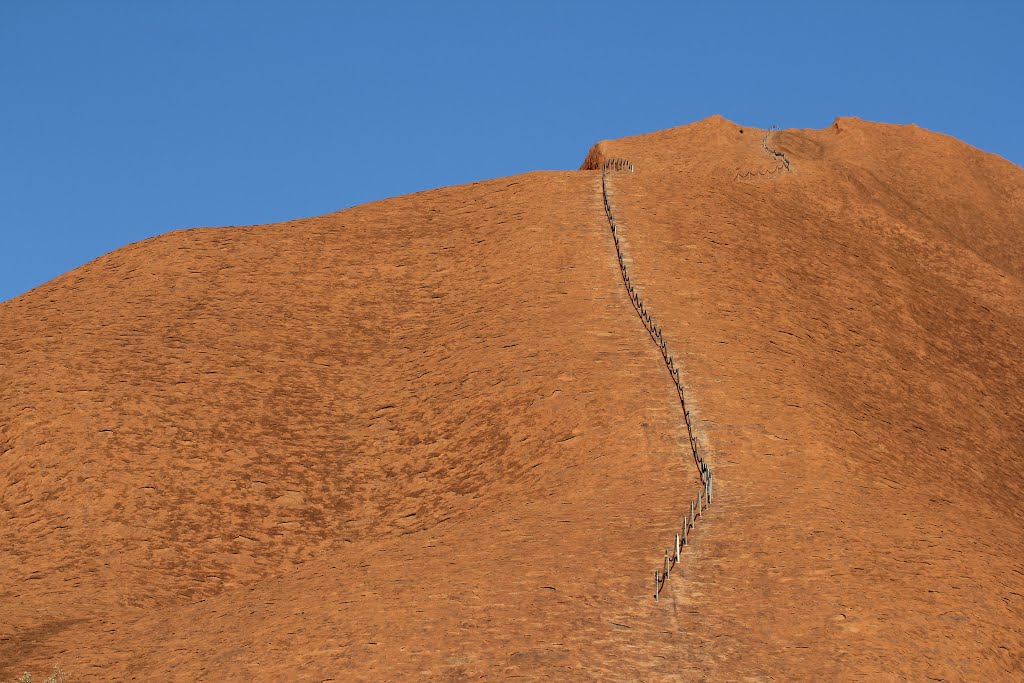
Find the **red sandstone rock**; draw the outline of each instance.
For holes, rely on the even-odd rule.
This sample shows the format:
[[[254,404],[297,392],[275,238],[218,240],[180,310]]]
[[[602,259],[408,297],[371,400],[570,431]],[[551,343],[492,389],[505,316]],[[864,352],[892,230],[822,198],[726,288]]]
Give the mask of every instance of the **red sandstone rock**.
[[[792,162],[790,172],[736,176],[777,167],[757,131],[714,117],[689,126],[595,145],[583,167],[621,156],[636,168],[610,177],[610,193],[633,280],[672,348],[715,480],[715,504],[697,525],[657,604],[651,586],[698,485],[675,389],[622,284],[595,171],[533,173],[381,201],[317,218],[265,226],[180,231],[125,247],[0,306],[0,679],[59,662],[72,680],[427,680],[496,679],[613,680],[910,678],[1003,679],[1024,673],[1024,490],[1024,169],[924,129],[843,119],[825,130],[779,131],[770,142]]]

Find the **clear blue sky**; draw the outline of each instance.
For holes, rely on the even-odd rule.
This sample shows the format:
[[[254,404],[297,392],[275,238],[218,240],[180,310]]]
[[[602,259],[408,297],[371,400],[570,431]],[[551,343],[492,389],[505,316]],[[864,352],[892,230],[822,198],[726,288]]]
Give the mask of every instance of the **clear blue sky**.
[[[1024,164],[1024,13],[1019,2],[563,2],[128,2],[44,2],[0,0],[0,302],[118,247],[174,228],[262,223],[325,213],[364,202],[434,187],[542,169],[576,169],[592,142],[689,123],[715,113],[749,126],[826,127],[838,114],[925,126]]]

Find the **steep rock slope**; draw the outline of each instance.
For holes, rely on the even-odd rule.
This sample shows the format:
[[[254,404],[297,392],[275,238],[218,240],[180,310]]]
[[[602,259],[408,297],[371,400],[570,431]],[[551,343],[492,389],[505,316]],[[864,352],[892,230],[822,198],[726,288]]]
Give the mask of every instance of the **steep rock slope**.
[[[690,126],[596,145],[579,172],[537,173],[407,196],[281,225],[176,232],[119,250],[0,307],[0,546],[0,677],[58,661],[82,680],[363,680],[496,678],[638,680],[1006,677],[1023,669],[1024,379],[1019,340],[1024,338],[1024,171],[1002,160],[926,130],[843,119],[824,131],[780,131],[767,138],[791,162],[788,171],[761,146],[764,133],[714,117]],[[650,580],[697,484],[674,389],[622,286],[601,203],[599,164],[608,157],[628,157],[637,171],[611,175],[609,190],[633,278],[677,354],[702,444],[715,470],[716,502],[656,604]]]
[[[714,118],[684,128],[600,144],[590,155],[628,157],[637,172],[615,179],[613,201],[644,297],[682,353],[693,400],[716,466],[717,522],[691,584],[674,583],[678,595],[705,594],[700,629],[688,633],[713,676],[880,677],[893,674],[950,680],[1021,674],[1024,643],[1024,362],[1024,170],[952,139],[919,129],[841,119],[826,130],[779,131],[767,140],[790,161],[790,172],[762,148],[763,133]]]
[[[613,248],[600,221],[600,180],[594,173],[538,173],[393,199],[318,218],[270,226],[177,232],[120,250],[0,307],[3,435],[2,562],[1,675],[54,660],[84,678],[280,679],[301,666],[301,677],[378,680],[419,673],[428,677],[567,670],[601,651],[610,668],[628,672],[631,659],[628,612],[650,601],[648,577],[678,505],[671,488],[697,479],[679,455],[686,438],[672,412],[674,390],[618,284]]]

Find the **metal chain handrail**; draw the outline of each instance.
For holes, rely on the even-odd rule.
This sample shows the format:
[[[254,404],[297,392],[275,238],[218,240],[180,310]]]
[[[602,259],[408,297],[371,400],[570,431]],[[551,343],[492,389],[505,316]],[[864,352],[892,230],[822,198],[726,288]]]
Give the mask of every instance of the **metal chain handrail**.
[[[760,177],[773,175],[784,170],[790,173],[791,169],[790,161],[786,155],[779,150],[772,148],[768,143],[769,138],[775,131],[779,130],[777,126],[772,125],[765,133],[762,139],[762,145],[765,152],[781,162],[775,168],[756,171],[738,171],[733,180],[758,176]]]
[[[687,545],[689,529],[694,528],[697,516],[701,518],[713,498],[713,474],[700,452],[691,414],[687,406],[682,378],[661,328],[650,313],[630,275],[626,263],[623,246],[608,195],[608,174],[609,170],[634,172],[634,165],[625,159],[613,158],[605,161],[602,166],[602,191],[604,206],[614,243],[621,274],[626,290],[636,311],[652,339],[658,346],[666,366],[675,386],[683,412],[692,454],[702,485],[702,490],[698,491],[696,498],[690,501],[689,510],[684,516],[681,531],[676,533],[674,547],[666,549],[662,569],[655,572],[655,600],[657,600],[674,567],[681,562],[681,549]]]

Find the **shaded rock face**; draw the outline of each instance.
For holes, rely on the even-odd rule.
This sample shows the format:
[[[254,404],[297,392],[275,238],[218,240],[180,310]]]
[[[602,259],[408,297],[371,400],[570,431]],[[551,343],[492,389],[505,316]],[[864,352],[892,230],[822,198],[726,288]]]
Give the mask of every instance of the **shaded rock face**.
[[[534,173],[391,199],[316,218],[264,226],[175,232],[118,250],[0,307],[0,678],[59,662],[77,681],[207,677],[213,680],[359,680],[503,678],[650,680],[872,677],[1005,678],[1022,672],[1024,645],[1024,354],[1024,170],[996,157],[923,129],[841,119],[827,129],[774,131],[766,142],[790,161],[788,170],[764,150],[764,132],[714,117],[685,127],[596,144],[578,172]],[[623,288],[603,206],[599,167],[609,158],[628,158],[636,172],[611,174],[608,189],[634,281],[676,353],[699,438],[715,471],[716,499],[657,604],[650,583],[698,482],[672,381]]]

